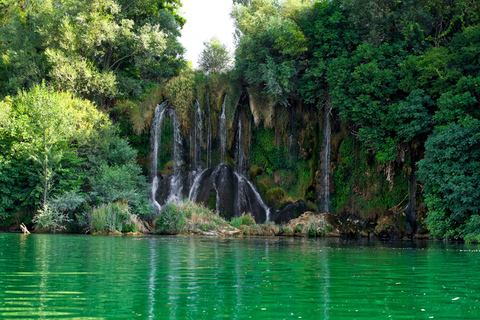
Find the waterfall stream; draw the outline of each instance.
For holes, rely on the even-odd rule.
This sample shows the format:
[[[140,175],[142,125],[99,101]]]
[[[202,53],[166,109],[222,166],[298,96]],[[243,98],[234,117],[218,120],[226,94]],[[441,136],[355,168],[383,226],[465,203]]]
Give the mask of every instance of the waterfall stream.
[[[171,108],[169,113],[174,127],[174,143],[173,162],[173,166],[174,172],[171,178],[170,185],[170,194],[167,202],[172,202],[179,203],[182,199],[182,195],[183,187],[181,179],[181,167],[183,164],[182,149],[183,151],[182,135],[176,112]]]
[[[330,109],[326,108],[323,123],[323,131],[322,154],[322,165],[321,169],[323,181],[321,188],[321,196],[320,194],[321,201],[321,205],[320,209],[325,213],[329,212],[330,181],[330,163],[331,141],[331,134],[330,113]]]
[[[244,154],[242,150],[242,124],[241,119],[239,116],[238,127],[238,132],[236,150],[237,148],[237,157],[236,159],[238,171],[243,174],[244,168]]]
[[[226,96],[225,96],[222,107],[222,111],[220,119],[220,133],[219,131],[220,136],[221,146],[221,150],[222,162],[225,162],[226,144],[226,121],[225,110]]]
[[[168,107],[168,101],[156,106],[153,120],[152,121],[152,152],[150,165],[151,169],[152,184],[151,189],[151,202],[158,214],[161,210],[161,206],[156,199],[157,191],[159,187],[158,167],[158,153],[161,146],[161,127],[167,113],[170,116],[174,129],[173,167],[174,171],[170,181],[170,193],[167,202],[173,201],[177,202],[181,200],[183,188],[181,178],[181,167],[183,164],[182,152],[183,148],[182,135],[176,113],[173,109]]]
[[[158,152],[159,146],[161,142],[161,125],[163,121],[166,110],[167,102],[165,102],[156,106],[154,116],[152,123],[152,148],[153,150],[151,158],[151,165],[150,163],[152,180],[151,195],[151,202],[155,209],[158,215],[159,211],[160,213],[161,208],[160,204],[156,200],[156,195],[158,188],[158,175],[157,170],[158,156]]]
[[[211,167],[212,161],[211,157],[212,147],[212,132],[211,113],[211,109],[209,100],[207,95],[208,120],[208,130],[207,149],[207,168],[210,167]]]
[[[201,111],[200,106],[198,100],[196,102],[197,109],[195,114],[194,135],[193,147],[194,151],[194,167],[197,172],[201,169],[201,151],[202,131],[203,127]]]

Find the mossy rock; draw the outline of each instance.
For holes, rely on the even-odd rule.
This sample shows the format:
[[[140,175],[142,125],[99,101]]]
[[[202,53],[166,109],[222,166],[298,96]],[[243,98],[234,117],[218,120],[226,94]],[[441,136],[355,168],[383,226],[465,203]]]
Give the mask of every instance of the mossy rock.
[[[395,215],[390,211],[382,215],[377,221],[377,225],[374,230],[374,234],[378,237],[384,238],[388,238],[392,237],[400,239],[405,238],[412,236],[412,230],[405,213],[402,212]]]
[[[266,187],[264,183],[262,182],[258,182],[257,184],[259,191],[260,195],[264,198],[265,198],[267,188]]]
[[[280,206],[284,203],[284,199],[286,195],[286,192],[282,189],[284,188],[277,187],[275,188],[269,189],[266,193],[266,199],[268,203],[278,209],[280,208]]]
[[[249,179],[253,181],[256,181],[257,177],[263,173],[263,168],[262,168],[258,166],[254,165],[250,167],[249,174]]]
[[[216,195],[215,190],[212,189],[209,194],[209,198],[208,200],[207,207],[211,209],[212,210],[216,210]]]
[[[311,201],[307,201],[307,205],[309,210],[313,212],[319,212],[318,206],[313,202]]]
[[[174,169],[173,162],[174,161],[170,161],[166,163],[161,171],[161,174],[164,175],[169,175],[173,174]]]
[[[265,186],[266,190],[272,189],[272,188],[276,187],[276,186],[274,182],[269,176],[265,175],[263,175],[259,181],[259,183],[261,183]]]

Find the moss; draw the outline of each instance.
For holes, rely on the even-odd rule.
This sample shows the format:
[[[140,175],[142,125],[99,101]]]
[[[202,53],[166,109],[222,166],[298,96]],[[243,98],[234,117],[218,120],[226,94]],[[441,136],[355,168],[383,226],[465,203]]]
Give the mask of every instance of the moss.
[[[259,182],[258,181],[257,186],[259,190],[259,192],[263,199],[264,198],[265,198],[267,188],[265,184],[263,182]]]
[[[269,189],[266,193],[266,199],[269,204],[269,205],[273,206],[278,209],[279,209],[282,204],[284,203],[284,199],[286,195],[285,191],[281,188],[280,187],[276,187],[276,188]]]
[[[250,168],[249,173],[249,179],[253,181],[255,181],[257,180],[257,176],[259,176],[263,173],[263,169],[260,167],[256,165],[252,165]]]
[[[209,197],[207,205],[211,210],[216,210],[216,192],[213,190],[211,190],[209,194]]]
[[[307,201],[307,205],[310,211],[316,212],[320,211],[318,209],[318,207],[315,203],[311,201]]]
[[[161,172],[162,175],[170,175],[172,174],[174,169],[173,162],[174,161],[170,161],[166,163],[165,164],[162,169]]]

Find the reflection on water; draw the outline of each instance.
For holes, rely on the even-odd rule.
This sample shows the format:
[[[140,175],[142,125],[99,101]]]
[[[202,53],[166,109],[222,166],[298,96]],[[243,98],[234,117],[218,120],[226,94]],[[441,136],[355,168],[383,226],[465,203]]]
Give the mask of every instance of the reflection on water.
[[[0,234],[0,319],[63,319],[72,318],[93,319],[146,318],[169,319],[456,319],[480,319],[480,303],[479,246],[438,242],[395,242],[357,241],[337,239],[259,238],[155,237],[101,237],[74,235],[40,235]]]

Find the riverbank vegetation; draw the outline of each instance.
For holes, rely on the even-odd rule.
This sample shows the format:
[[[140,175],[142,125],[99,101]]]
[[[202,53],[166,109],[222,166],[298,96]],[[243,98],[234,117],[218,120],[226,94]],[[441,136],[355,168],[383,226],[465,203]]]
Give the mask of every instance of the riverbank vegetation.
[[[185,140],[185,167],[192,162],[192,138],[197,111],[212,122],[203,124],[205,138],[201,145],[203,163],[209,166],[223,161],[247,174],[269,206],[278,209],[292,202],[303,200],[311,211],[328,211],[343,221],[357,221],[373,230],[382,221],[402,222],[401,231],[409,235],[428,232],[432,238],[480,241],[480,3],[475,0],[432,0],[410,1],[384,0],[281,1],[271,0],[233,1],[237,41],[234,65],[230,69],[224,47],[215,39],[207,43],[200,70],[191,70],[182,56],[184,50],[178,40],[185,21],[180,15],[181,0],[133,1],[111,0],[14,2],[0,1],[0,227],[5,228],[25,223],[50,232],[114,229],[118,231],[137,230],[136,218],[155,224],[158,231],[180,232],[186,224],[188,230],[210,226],[227,227],[219,218],[202,210],[215,209],[215,198],[206,207],[167,205],[158,217],[148,201],[150,126],[156,104],[168,99],[176,110]],[[165,152],[160,155],[158,171],[167,176],[172,172],[173,133],[167,120],[163,137]],[[243,230],[256,228],[246,216],[232,218],[231,225]],[[222,111],[226,118],[225,150],[221,150],[220,125]],[[330,134],[328,158],[324,152],[325,136]],[[121,217],[115,222],[106,222],[110,216]]]

